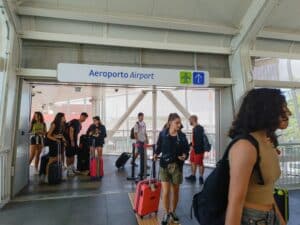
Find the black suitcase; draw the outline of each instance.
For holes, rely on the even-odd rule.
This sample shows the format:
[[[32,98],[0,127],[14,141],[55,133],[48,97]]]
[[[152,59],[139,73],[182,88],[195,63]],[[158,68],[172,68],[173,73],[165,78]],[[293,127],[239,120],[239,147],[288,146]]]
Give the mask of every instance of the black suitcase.
[[[82,171],[90,170],[89,169],[90,154],[89,143],[89,136],[87,135],[82,135],[80,138],[80,143],[77,156],[77,170]]]
[[[115,164],[115,165],[118,169],[125,166],[126,162],[127,162],[131,155],[131,154],[124,152],[123,152],[116,161]]]
[[[274,198],[278,207],[280,211],[282,216],[287,223],[289,219],[289,197],[288,190],[280,188],[275,188],[274,193]]]
[[[57,143],[58,153],[58,159],[57,161],[52,163],[49,165],[48,174],[48,183],[51,184],[57,184],[61,183],[62,179],[62,170],[61,153],[61,143]]]
[[[46,173],[46,169],[49,159],[49,155],[47,154],[41,157],[40,168],[39,173],[40,177],[41,175],[45,175]]]

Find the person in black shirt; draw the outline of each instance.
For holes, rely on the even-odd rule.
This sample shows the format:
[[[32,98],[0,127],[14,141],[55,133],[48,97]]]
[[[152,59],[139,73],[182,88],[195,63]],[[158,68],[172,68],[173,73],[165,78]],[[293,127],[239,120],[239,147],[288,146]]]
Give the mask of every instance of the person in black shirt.
[[[61,145],[62,150],[66,144],[66,140],[64,136],[66,118],[65,120],[65,114],[60,112],[61,113],[57,113],[54,120],[51,124],[50,128],[47,134],[47,138],[49,143],[49,160],[46,169],[46,177],[40,179],[46,183],[47,183],[48,179],[47,178],[49,165],[54,162],[58,161],[58,153],[59,149],[58,148],[58,144],[62,144]],[[62,154],[62,152],[59,153]]]
[[[70,121],[67,125],[67,135],[66,135],[68,143],[68,146],[66,150],[67,164],[67,175],[70,176],[74,176],[76,171],[74,164],[74,160],[77,148],[78,148],[78,136],[82,127],[81,124],[86,121],[87,117],[88,119],[88,114],[84,112],[81,114],[79,119],[74,119]]]
[[[200,175],[199,180],[200,185],[203,185],[204,181],[203,177],[204,173],[204,166],[203,162],[205,150],[204,147],[204,136],[203,138],[204,132],[204,128],[198,123],[198,119],[196,115],[192,115],[189,120],[190,124],[193,128],[192,133],[192,138],[190,146],[191,147],[190,158],[191,163],[192,173],[190,176],[186,177],[186,180],[193,182],[197,181],[196,180],[196,173],[198,166]]]
[[[177,205],[179,198],[179,187],[182,182],[183,178],[183,167],[184,161],[188,158],[189,148],[188,142],[185,134],[181,130],[182,126],[180,116],[176,113],[171,113],[169,116],[168,123],[165,129],[160,132],[154,156],[154,161],[161,153],[160,166],[160,178],[162,182],[163,196],[163,205],[166,212],[161,225],[167,225],[170,219],[175,223],[179,223],[179,220],[175,213]],[[170,195],[172,189],[172,207],[170,201]]]
[[[87,133],[91,138],[91,142],[90,144],[91,146],[96,148],[99,158],[101,158],[103,153],[103,147],[105,143],[105,139],[107,135],[105,126],[102,124],[99,116],[96,116],[92,118],[94,123],[88,128]]]

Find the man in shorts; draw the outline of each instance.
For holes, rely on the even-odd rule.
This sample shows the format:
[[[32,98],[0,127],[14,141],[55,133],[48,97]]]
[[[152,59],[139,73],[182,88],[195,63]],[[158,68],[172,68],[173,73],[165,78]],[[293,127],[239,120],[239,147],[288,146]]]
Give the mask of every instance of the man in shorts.
[[[79,119],[74,119],[70,121],[67,125],[67,131],[68,129],[67,136],[68,143],[66,151],[67,163],[67,176],[74,176],[76,171],[76,169],[74,165],[74,161],[76,153],[76,151],[78,147],[78,136],[82,127],[82,123],[85,122],[88,117],[88,114],[84,112],[82,112]]]
[[[192,142],[190,145],[191,150],[190,155],[192,173],[190,176],[186,177],[186,180],[193,182],[197,181],[196,180],[196,172],[198,167],[199,169],[200,176],[199,179],[200,186],[204,184],[203,174],[204,176],[204,166],[203,162],[204,156],[204,142],[203,144],[204,136],[203,138],[204,132],[204,128],[200,125],[198,123],[198,119],[196,115],[193,115],[189,118],[190,124],[193,128],[192,135]]]

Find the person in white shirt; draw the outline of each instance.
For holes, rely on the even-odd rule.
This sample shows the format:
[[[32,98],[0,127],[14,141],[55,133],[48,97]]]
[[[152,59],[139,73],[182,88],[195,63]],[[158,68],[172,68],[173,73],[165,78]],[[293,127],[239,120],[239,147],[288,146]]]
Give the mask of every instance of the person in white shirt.
[[[144,121],[144,113],[140,112],[139,114],[138,112],[138,120],[135,125],[134,128],[134,135],[136,143],[136,146],[137,150],[134,157],[137,158],[140,153],[141,155],[144,151],[144,145],[147,144],[148,144],[148,138],[146,129],[146,125]]]

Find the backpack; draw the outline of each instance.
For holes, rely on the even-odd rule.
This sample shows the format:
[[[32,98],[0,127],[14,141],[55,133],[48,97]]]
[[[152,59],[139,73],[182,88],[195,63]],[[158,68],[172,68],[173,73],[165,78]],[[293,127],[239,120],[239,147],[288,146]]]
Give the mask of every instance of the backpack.
[[[192,209],[197,220],[201,225],[224,225],[225,223],[226,210],[228,201],[229,181],[230,181],[229,168],[229,162],[228,157],[229,151],[234,144],[238,141],[242,139],[248,140],[252,144],[254,145],[257,151],[257,159],[255,164],[253,170],[258,180],[257,183],[264,186],[264,183],[259,165],[260,160],[259,151],[259,147],[258,143],[255,138],[250,135],[241,135],[232,140],[228,146],[221,160],[217,163],[216,167],[213,171],[207,178],[204,185],[202,191],[194,195],[192,205]]]
[[[134,140],[135,139],[134,130],[135,126],[131,128],[130,133],[130,139]],[[138,122],[135,123],[138,124]]]
[[[211,144],[210,144],[207,136],[204,132],[203,134],[203,147],[204,151],[205,151],[209,152],[211,149]]]

